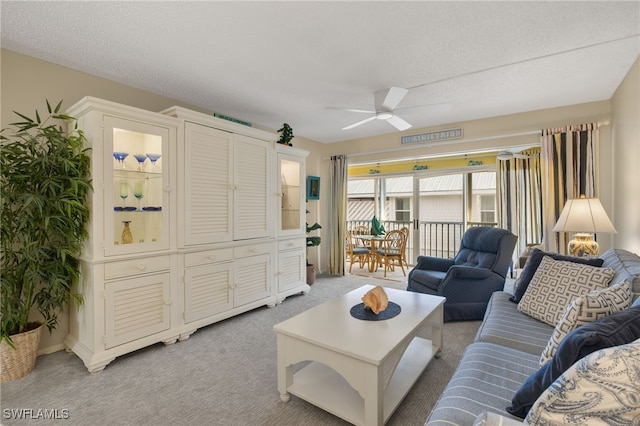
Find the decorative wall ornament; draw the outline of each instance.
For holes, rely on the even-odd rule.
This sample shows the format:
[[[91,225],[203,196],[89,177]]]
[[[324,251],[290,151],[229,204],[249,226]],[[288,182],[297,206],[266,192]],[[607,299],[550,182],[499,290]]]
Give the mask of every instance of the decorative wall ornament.
[[[411,144],[418,143],[435,142],[454,139],[458,139],[463,137],[463,128],[454,128],[445,130],[429,132],[418,134],[403,136],[401,136],[401,144]]]
[[[320,178],[315,176],[307,176],[307,200],[319,200],[320,190]]]
[[[214,113],[214,117],[215,117],[229,121],[243,125],[250,127],[252,127],[252,123],[221,114],[217,113]]]

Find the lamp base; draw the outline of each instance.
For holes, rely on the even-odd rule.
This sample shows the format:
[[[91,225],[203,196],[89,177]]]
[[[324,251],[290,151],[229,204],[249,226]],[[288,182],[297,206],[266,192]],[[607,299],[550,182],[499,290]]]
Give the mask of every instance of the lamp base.
[[[597,257],[599,254],[599,244],[593,240],[593,235],[588,233],[578,233],[574,235],[574,240],[569,241],[568,246],[568,251],[571,256],[580,257],[588,256],[592,256]]]

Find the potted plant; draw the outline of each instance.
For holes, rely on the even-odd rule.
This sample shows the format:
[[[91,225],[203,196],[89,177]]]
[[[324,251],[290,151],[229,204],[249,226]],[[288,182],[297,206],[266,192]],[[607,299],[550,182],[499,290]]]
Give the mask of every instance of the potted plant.
[[[290,142],[293,138],[294,137],[292,129],[289,124],[285,123],[283,125],[277,132],[281,134],[279,139],[276,143],[292,146],[292,143]]]
[[[308,254],[310,247],[316,247],[320,245],[321,241],[321,237],[316,235],[314,236],[309,235],[309,233],[318,229],[323,228],[317,222],[310,226],[307,222],[306,225],[306,231],[307,235],[306,239],[307,257],[307,284],[312,285],[315,281],[315,270],[314,265],[309,263],[309,259]],[[307,209],[305,213],[310,213]]]
[[[79,257],[88,232],[85,226],[89,218],[89,209],[85,201],[92,188],[90,177],[90,158],[85,147],[86,138],[76,126],[67,134],[67,122],[74,118],[59,113],[62,101],[53,109],[47,100],[48,117],[43,120],[36,109],[34,119],[16,112],[24,121],[14,123],[0,131],[1,197],[1,282],[2,300],[0,304],[0,354],[2,358],[2,381],[13,380],[28,374],[33,368],[39,343],[40,331],[44,325],[51,331],[57,326],[57,314],[73,300],[82,304],[82,298],[72,290],[79,280]],[[33,307],[43,316],[43,324],[29,322],[29,314]],[[31,349],[22,348],[24,340],[32,345]]]

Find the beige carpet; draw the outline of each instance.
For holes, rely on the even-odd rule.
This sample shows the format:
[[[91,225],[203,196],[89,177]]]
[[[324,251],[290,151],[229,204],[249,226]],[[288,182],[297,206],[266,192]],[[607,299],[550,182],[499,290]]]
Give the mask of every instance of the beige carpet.
[[[347,425],[344,421],[293,396],[287,404],[280,401],[276,383],[276,340],[273,325],[318,304],[366,284],[375,284],[404,289],[404,283],[352,275],[338,278],[318,278],[309,294],[290,297],[273,309],[261,308],[199,330],[187,340],[170,346],[159,344],[116,359],[101,373],[89,374],[77,356],[63,351],[39,357],[34,372],[22,379],[2,385],[2,424],[91,425],[218,425]],[[387,424],[396,426],[422,425],[453,372],[465,347],[473,340],[480,322],[445,323],[443,356],[431,363]],[[6,410],[40,410],[67,410],[68,419],[40,421],[8,418]]]

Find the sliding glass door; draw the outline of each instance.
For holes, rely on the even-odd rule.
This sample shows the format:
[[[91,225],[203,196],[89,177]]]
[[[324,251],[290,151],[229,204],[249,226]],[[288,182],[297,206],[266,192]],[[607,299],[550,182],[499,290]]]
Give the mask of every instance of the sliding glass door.
[[[494,169],[490,167],[481,169],[448,171],[430,171],[414,175],[386,176],[372,176],[350,179],[348,193],[347,229],[351,230],[360,225],[370,227],[374,214],[387,230],[398,229],[405,227],[410,229],[407,258],[413,263],[418,255],[424,255],[453,258],[457,252],[462,235],[469,226],[496,226],[496,177]]]

